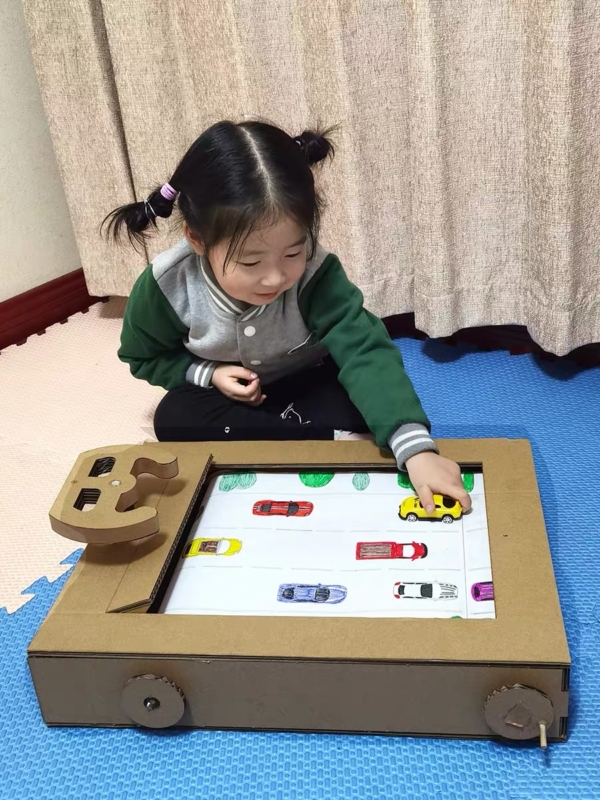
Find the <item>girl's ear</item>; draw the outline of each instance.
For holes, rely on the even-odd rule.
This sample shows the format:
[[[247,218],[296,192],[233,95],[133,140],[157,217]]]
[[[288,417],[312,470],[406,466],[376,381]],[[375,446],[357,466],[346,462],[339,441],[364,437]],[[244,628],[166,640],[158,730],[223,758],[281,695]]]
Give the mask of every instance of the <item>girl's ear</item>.
[[[203,256],[207,253],[203,243],[190,229],[185,222],[183,227],[184,231],[184,235],[194,250],[197,254]]]

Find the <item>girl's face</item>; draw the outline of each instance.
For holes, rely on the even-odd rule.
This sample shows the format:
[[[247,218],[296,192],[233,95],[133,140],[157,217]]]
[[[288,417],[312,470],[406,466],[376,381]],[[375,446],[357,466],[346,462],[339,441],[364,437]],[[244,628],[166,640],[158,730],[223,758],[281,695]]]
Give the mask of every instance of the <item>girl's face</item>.
[[[308,235],[295,221],[285,217],[273,225],[253,231],[247,238],[241,250],[233,255],[224,272],[224,264],[230,242],[219,243],[206,254],[202,244],[195,239],[186,226],[185,233],[193,248],[198,254],[207,256],[216,279],[223,290],[233,298],[251,305],[265,305],[271,303],[300,280],[306,268]]]

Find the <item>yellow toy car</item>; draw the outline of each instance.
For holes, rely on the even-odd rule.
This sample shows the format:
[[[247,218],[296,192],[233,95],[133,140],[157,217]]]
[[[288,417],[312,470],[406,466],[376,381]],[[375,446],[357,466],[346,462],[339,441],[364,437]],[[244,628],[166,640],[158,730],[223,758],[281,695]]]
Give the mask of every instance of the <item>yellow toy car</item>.
[[[399,508],[399,517],[409,522],[415,522],[419,520],[440,520],[445,523],[449,524],[462,517],[462,508],[459,502],[451,498],[439,495],[433,495],[435,507],[434,512],[430,514],[422,505],[418,497],[414,496],[406,499],[402,502]]]
[[[243,543],[237,539],[228,539],[224,538],[218,539],[198,538],[192,540],[186,547],[183,553],[182,558],[205,555],[217,555],[230,556],[240,552]]]

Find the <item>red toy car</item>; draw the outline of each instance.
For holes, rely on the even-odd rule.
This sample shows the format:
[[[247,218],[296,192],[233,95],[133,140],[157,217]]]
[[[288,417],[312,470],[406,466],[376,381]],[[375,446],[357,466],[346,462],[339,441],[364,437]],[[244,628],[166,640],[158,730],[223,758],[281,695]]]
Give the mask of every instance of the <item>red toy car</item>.
[[[304,517],[309,516],[312,512],[314,507],[312,503],[304,501],[297,502],[291,501],[290,502],[282,501],[263,500],[256,503],[253,507],[253,514],[260,516],[287,516]]]
[[[368,542],[358,542],[356,549],[356,558],[360,560],[367,559],[396,559],[394,558],[415,560],[426,557],[428,553],[427,546],[422,543]]]

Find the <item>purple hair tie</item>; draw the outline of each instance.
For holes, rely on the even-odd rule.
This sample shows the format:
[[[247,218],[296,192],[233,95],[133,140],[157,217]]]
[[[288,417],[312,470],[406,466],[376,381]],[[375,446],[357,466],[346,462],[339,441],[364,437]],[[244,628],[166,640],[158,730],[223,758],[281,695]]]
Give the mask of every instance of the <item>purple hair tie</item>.
[[[160,189],[160,193],[163,197],[169,201],[174,201],[177,196],[177,192],[169,183],[165,183]]]

